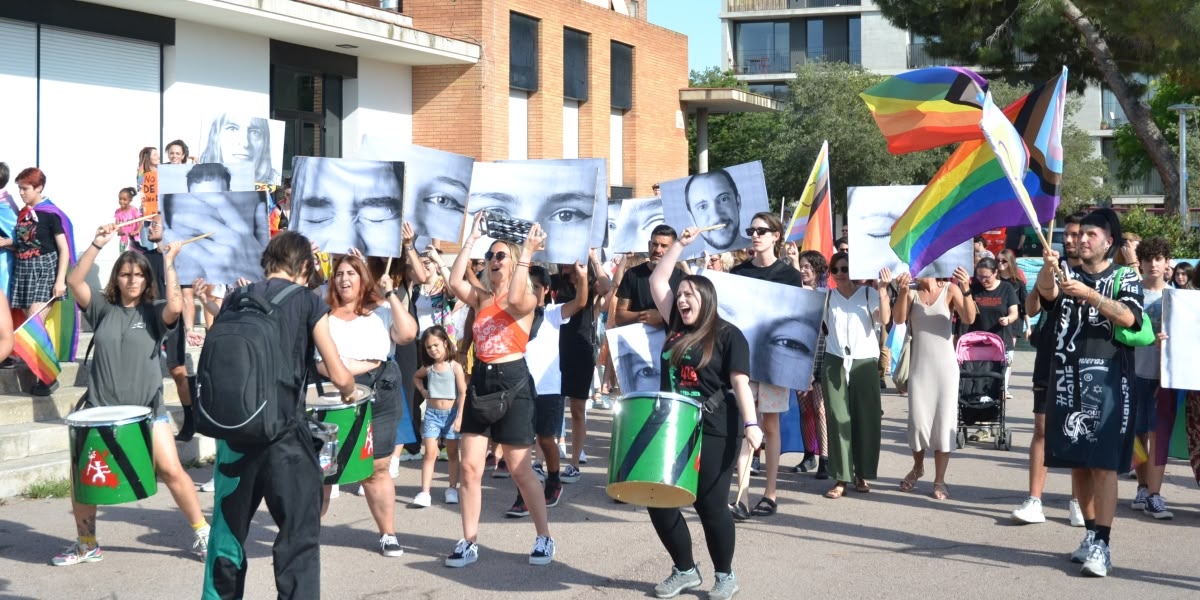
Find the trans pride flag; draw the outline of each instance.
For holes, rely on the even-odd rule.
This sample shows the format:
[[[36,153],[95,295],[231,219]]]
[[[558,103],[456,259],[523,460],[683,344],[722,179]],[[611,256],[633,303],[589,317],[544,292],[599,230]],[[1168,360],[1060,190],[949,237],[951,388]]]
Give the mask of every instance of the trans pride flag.
[[[887,140],[889,152],[899,154],[930,149],[979,137],[979,118],[988,84],[978,73],[960,67],[932,67],[907,72],[891,77],[860,94]]]
[[[832,249],[832,225],[830,209],[830,185],[828,151],[828,142],[824,141],[800,199],[787,228],[786,241],[802,243],[802,250],[817,249],[827,256],[832,252],[825,252],[825,245]]]

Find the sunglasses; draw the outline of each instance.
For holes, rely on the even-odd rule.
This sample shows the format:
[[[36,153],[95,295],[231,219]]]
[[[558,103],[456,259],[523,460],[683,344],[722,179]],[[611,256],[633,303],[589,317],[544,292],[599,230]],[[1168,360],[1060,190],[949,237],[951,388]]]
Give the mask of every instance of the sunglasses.
[[[1009,264],[1009,261],[1005,260],[1002,260],[998,261],[998,264]]]
[[[710,263],[719,262],[722,260],[719,256],[712,256],[708,258],[708,262]]]
[[[485,260],[488,261],[495,259],[498,261],[504,261],[508,256],[507,252],[501,251],[497,252],[487,251],[485,254]]]
[[[746,235],[751,237],[756,236],[764,236],[769,233],[774,231],[773,229],[765,227],[749,227],[744,230]]]
[[[849,266],[844,266],[842,267],[835,267],[831,268],[831,273],[836,274],[843,273],[849,275]]]

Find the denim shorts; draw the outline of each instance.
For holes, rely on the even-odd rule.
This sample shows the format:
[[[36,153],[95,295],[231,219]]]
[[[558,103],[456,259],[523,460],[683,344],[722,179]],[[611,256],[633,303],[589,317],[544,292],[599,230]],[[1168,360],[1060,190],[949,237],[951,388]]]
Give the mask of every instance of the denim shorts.
[[[157,425],[161,423],[164,424],[171,424],[170,415],[164,414],[153,418],[151,424],[152,427]]]
[[[439,409],[426,407],[422,429],[422,439],[436,439],[443,438],[447,440],[455,440],[460,439],[459,433],[454,431],[453,424],[457,414],[457,408],[447,409]]]

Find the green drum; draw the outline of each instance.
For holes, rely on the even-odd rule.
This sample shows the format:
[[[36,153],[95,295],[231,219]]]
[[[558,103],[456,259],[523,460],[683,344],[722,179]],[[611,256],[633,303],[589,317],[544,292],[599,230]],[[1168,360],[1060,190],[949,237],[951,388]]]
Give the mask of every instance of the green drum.
[[[621,398],[614,409],[614,413],[607,493],[612,498],[631,504],[659,508],[682,507],[693,503],[696,498],[699,474],[701,422],[701,404],[697,401],[674,393],[660,392],[656,393],[632,393]]]
[[[324,478],[325,485],[355,483],[370,477],[374,470],[374,456],[372,420],[372,409],[373,391],[365,385],[357,384],[351,403],[343,403],[337,390],[331,386],[324,389],[324,395],[318,392],[317,386],[310,384],[306,396],[306,405],[308,410],[317,421],[337,425],[337,472]]]
[[[73,497],[79,504],[94,505],[108,505],[132,502],[153,496],[157,491],[152,442],[151,409],[145,407],[123,406],[105,406],[81,410],[69,414],[66,419],[69,430]]]

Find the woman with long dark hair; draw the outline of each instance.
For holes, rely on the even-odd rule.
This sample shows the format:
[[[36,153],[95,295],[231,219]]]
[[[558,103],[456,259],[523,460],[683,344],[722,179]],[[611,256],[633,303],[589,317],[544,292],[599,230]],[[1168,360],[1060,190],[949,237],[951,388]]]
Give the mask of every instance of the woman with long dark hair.
[[[825,335],[822,330],[818,335],[816,357],[814,363],[812,388],[805,392],[797,392],[801,413],[801,428],[805,449],[803,461],[794,468],[794,472],[806,472],[815,470],[814,478],[822,480],[828,479],[828,439],[826,425],[826,416],[821,381],[821,362],[824,356]],[[828,265],[826,259],[819,251],[807,250],[800,253],[797,258],[797,268],[801,275],[802,285],[805,289],[826,290],[828,281]]]
[[[577,289],[587,289],[589,293],[582,309],[562,325],[559,335],[559,349],[561,378],[561,393],[570,408],[571,420],[571,444],[570,461],[563,467],[560,478],[563,483],[576,483],[581,476],[579,465],[586,461],[584,450],[587,433],[586,407],[595,367],[598,344],[596,322],[598,316],[596,307],[602,297],[608,292],[610,281],[600,262],[596,250],[592,249],[589,253],[585,282],[578,281],[578,274],[574,268],[564,268],[556,302],[565,304],[575,298]]]
[[[650,279],[651,292],[657,309],[667,323],[667,338],[661,360],[661,390],[690,397],[706,406],[703,415],[698,487],[694,507],[700,518],[715,573],[715,584],[708,598],[730,599],[739,589],[732,567],[735,543],[734,521],[727,504],[734,460],[738,455],[743,432],[750,448],[756,448],[763,442],[763,433],[757,422],[749,378],[749,349],[747,340],[740,330],[719,317],[716,292],[709,279],[692,275],[683,278],[675,290],[670,290],[670,278],[683,249],[698,238],[698,227],[689,227],[659,261]],[[679,508],[649,508],[650,518],[660,539],[673,561],[672,574],[654,589],[657,597],[670,598],[702,584],[702,579],[693,556],[690,532]]]

